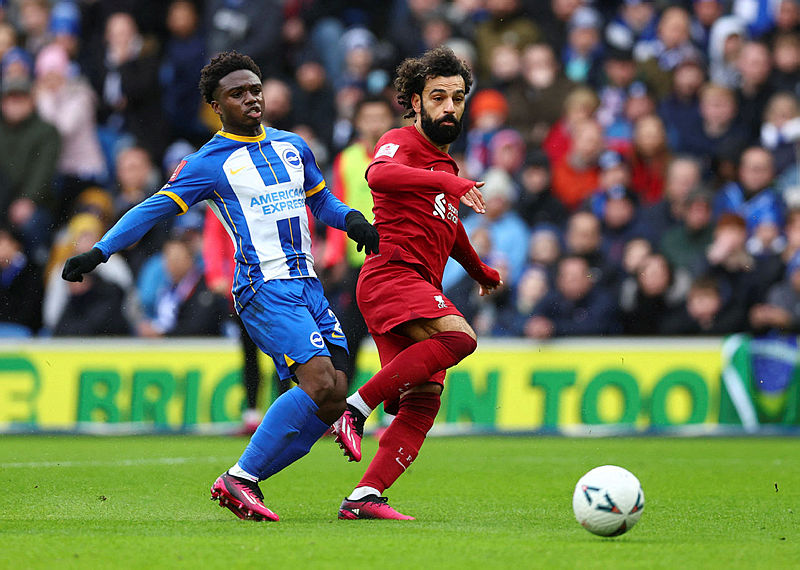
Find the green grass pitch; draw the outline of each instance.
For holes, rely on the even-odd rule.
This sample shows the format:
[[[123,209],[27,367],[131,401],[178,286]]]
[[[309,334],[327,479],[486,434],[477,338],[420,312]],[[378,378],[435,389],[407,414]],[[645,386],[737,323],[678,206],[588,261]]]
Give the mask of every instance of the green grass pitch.
[[[255,523],[238,519],[209,500],[209,487],[218,474],[238,458],[246,438],[177,436],[141,437],[2,436],[0,447],[0,539],[0,568],[190,568],[194,569],[295,568],[508,568],[519,570],[526,568],[800,568],[800,446],[794,438],[634,438],[576,439],[553,437],[483,437],[433,438],[427,441],[418,460],[387,494],[395,508],[417,517],[417,521],[337,521],[337,505],[362,474],[365,464],[348,464],[329,437],[318,444],[308,457],[262,485],[269,506],[283,518],[280,523]],[[641,521],[627,534],[611,540],[593,536],[579,526],[572,515],[571,498],[575,482],[588,468],[607,463],[625,466],[640,478],[647,500]],[[365,439],[365,460],[373,456],[377,442]]]

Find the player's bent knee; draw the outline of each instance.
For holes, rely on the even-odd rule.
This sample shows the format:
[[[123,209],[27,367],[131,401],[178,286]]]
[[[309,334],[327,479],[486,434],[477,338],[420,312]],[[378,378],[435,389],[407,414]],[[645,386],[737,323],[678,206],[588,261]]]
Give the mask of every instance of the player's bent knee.
[[[435,334],[430,338],[437,341],[446,349],[453,359],[456,364],[476,350],[478,341],[466,332],[458,331],[444,331]]]
[[[337,385],[336,376],[336,372],[333,367],[330,360],[327,356],[316,356],[307,362],[298,366],[295,372],[298,382],[301,387],[318,405],[331,399],[335,394]]]

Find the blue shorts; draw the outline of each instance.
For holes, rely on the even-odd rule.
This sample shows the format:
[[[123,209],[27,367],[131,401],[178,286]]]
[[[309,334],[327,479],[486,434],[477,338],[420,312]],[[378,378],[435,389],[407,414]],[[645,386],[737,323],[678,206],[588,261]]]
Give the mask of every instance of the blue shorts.
[[[264,283],[240,312],[240,316],[250,337],[262,351],[272,357],[280,379],[292,378],[291,366],[308,362],[314,356],[331,356],[325,342],[339,346],[347,352],[347,341],[340,324],[324,295],[321,283],[315,277],[294,279],[275,279]]]

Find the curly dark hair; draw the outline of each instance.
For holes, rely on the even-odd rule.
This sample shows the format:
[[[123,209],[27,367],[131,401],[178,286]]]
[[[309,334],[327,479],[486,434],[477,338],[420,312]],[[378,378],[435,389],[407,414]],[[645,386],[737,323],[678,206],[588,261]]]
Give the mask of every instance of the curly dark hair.
[[[249,56],[233,51],[228,51],[219,54],[210,61],[201,71],[200,79],[198,87],[206,102],[211,103],[214,99],[214,92],[219,85],[219,81],[229,73],[240,70],[249,70],[256,74],[260,80],[262,78],[261,71],[256,63]]]
[[[465,84],[465,93],[469,93],[472,83],[472,74],[470,69],[464,61],[460,60],[450,48],[444,46],[440,46],[426,52],[418,58],[408,58],[399,65],[396,72],[397,76],[394,82],[394,86],[398,92],[397,100],[407,111],[403,118],[410,118],[415,116],[411,102],[413,94],[417,94],[421,96],[427,80],[434,77],[448,77],[461,75]]]

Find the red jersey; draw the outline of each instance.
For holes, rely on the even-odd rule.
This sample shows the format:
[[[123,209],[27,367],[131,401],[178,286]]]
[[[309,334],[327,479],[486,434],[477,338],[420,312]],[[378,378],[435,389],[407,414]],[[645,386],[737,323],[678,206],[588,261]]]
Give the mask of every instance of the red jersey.
[[[418,266],[426,277],[440,289],[444,268],[456,238],[459,199],[475,185],[473,181],[458,177],[458,167],[450,155],[442,152],[420,134],[413,125],[388,131],[377,143],[373,160],[367,169],[367,176],[374,202],[374,224],[380,235],[380,253],[368,256],[365,264],[375,266],[390,261],[403,261]]]

